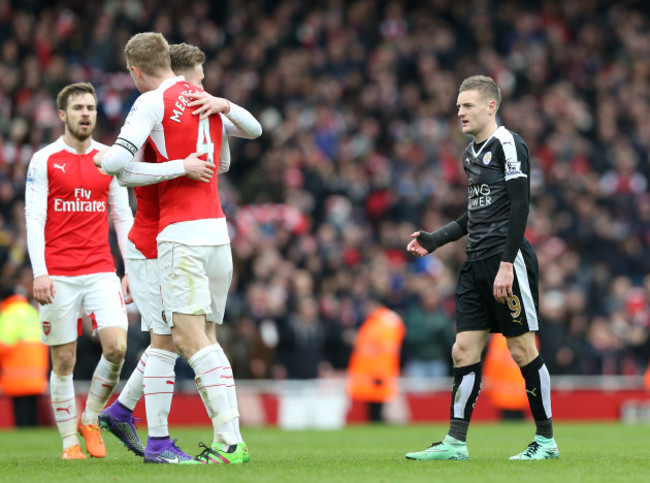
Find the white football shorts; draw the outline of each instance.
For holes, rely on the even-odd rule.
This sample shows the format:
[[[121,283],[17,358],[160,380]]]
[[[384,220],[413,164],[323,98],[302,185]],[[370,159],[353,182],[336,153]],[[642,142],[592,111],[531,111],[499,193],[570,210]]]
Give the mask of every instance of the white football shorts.
[[[166,320],[169,325],[173,325],[172,313],[191,315],[205,315],[207,321],[221,324],[223,320],[228,292],[232,281],[233,269],[232,255],[230,244],[214,246],[193,246],[172,242],[158,242],[158,255],[161,274],[162,296]]]
[[[158,259],[132,259],[127,259],[129,280],[130,289],[135,303],[141,317],[141,330],[160,335],[170,335],[171,331],[169,326],[163,321],[163,309],[159,268]]]
[[[54,289],[53,303],[46,305],[39,305],[39,311],[41,323],[41,341],[49,346],[54,346],[74,342],[81,333],[81,317],[82,311],[89,315],[93,323],[93,328],[100,331],[107,327],[116,327],[128,330],[128,324],[127,315],[122,294],[121,281],[115,273],[98,273],[93,274],[74,276],[51,276]]]

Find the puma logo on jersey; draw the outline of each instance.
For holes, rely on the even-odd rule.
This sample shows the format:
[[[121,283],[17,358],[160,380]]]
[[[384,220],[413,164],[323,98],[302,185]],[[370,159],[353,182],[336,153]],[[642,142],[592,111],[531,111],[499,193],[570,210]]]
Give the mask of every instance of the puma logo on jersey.
[[[534,388],[531,390],[526,389],[526,392],[530,394],[534,397],[537,397],[536,390],[538,388]]]
[[[56,164],[58,163],[53,163],[53,168],[56,168],[61,169],[62,172],[65,173],[65,169],[66,163],[61,164],[63,165]]]

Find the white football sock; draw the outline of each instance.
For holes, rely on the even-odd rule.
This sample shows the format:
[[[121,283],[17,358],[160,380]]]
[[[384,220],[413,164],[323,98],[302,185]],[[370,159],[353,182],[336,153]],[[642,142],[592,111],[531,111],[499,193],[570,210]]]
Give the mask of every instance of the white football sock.
[[[63,441],[63,450],[80,443],[77,434],[77,421],[76,402],[72,375],[64,376],[59,376],[52,372],[50,373],[50,396],[56,424]]]
[[[231,410],[228,400],[227,390],[219,357],[215,352],[212,345],[202,349],[195,354],[188,361],[195,373],[195,381],[200,394],[213,425],[214,442],[230,445],[237,444],[237,438],[232,428],[231,422],[234,418],[236,413]]]
[[[87,399],[86,406],[81,418],[81,424],[85,426],[89,424],[98,424],[98,415],[104,408],[108,400],[117,386],[123,362],[119,364],[114,364],[110,362],[102,355],[93,375]]]
[[[144,372],[143,385],[149,437],[162,437],[169,436],[168,425],[168,418],[172,401],[175,383],[174,365],[179,355],[162,349],[149,349],[149,357]]]
[[[143,377],[147,363],[147,361],[151,347],[149,345],[141,356],[135,369],[127,381],[123,389],[118,397],[118,401],[124,406],[132,411],[134,410],[138,402],[143,395]]]
[[[223,373],[223,379],[226,384],[228,401],[231,411],[234,410],[239,414],[235,383],[231,365],[225,353],[219,343],[217,343],[212,346],[219,358]],[[239,416],[236,416],[231,422],[233,431],[237,439],[237,443],[244,442],[240,431]]]

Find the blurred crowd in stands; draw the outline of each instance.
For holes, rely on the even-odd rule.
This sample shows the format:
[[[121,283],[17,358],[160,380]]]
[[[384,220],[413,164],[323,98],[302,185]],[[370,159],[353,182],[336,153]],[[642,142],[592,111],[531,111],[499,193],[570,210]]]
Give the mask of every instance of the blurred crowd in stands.
[[[536,247],[540,263],[541,350],[551,374],[641,374],[648,362],[650,313],[650,19],[645,1],[567,0],[490,1],[486,0],[245,0],[142,0],[0,1],[0,282],[3,293],[31,291],[32,275],[26,251],[24,209],[25,173],[31,154],[63,133],[54,100],[60,88],[73,81],[91,81],[99,93],[99,120],[95,138],[111,145],[137,94],[124,64],[122,48],[133,33],[159,30],[169,41],[194,43],[206,52],[204,89],[246,107],[261,121],[265,133],[256,141],[231,140],[233,166],[220,180],[220,192],[231,230],[235,272],[224,326],[219,333],[237,378],[313,378],[346,368],[355,332],[365,317],[368,300],[378,299],[403,315],[407,331],[403,349],[403,375],[448,375],[453,334],[453,292],[458,270],[465,258],[463,242],[451,244],[420,260],[409,256],[404,249],[415,229],[433,230],[464,213],[467,194],[460,156],[469,140],[460,131],[455,108],[458,85],[465,76],[481,73],[492,76],[504,91],[499,120],[526,140],[532,156],[532,203],[526,236]],[[132,310],[131,365],[149,338],[139,332],[138,314]],[[81,341],[79,358],[100,352],[91,338]]]

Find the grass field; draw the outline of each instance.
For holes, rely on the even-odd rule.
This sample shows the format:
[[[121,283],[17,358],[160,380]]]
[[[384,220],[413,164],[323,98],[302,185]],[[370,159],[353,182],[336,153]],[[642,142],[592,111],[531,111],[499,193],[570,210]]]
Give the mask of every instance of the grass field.
[[[241,482],[394,482],[468,481],[509,483],[533,482],[650,482],[650,427],[613,424],[555,424],[555,434],[561,453],[560,460],[533,462],[507,461],[508,457],[523,450],[532,439],[532,423],[504,423],[499,424],[473,424],[469,432],[470,461],[430,462],[409,461],[404,458],[405,452],[423,449],[446,433],[447,425],[409,426],[357,426],[338,431],[283,431],[273,428],[245,428],[244,433],[251,452],[251,462],[243,465],[211,466],[144,465],[141,459],[126,451],[112,435],[104,433],[108,455],[102,460],[60,461],[60,439],[56,429],[0,431],[0,482],[64,482],[75,481],[112,483],[145,481],[151,483],[216,481]],[[198,452],[197,442],[211,440],[211,428],[172,428],[172,433],[184,450],[192,454]]]

